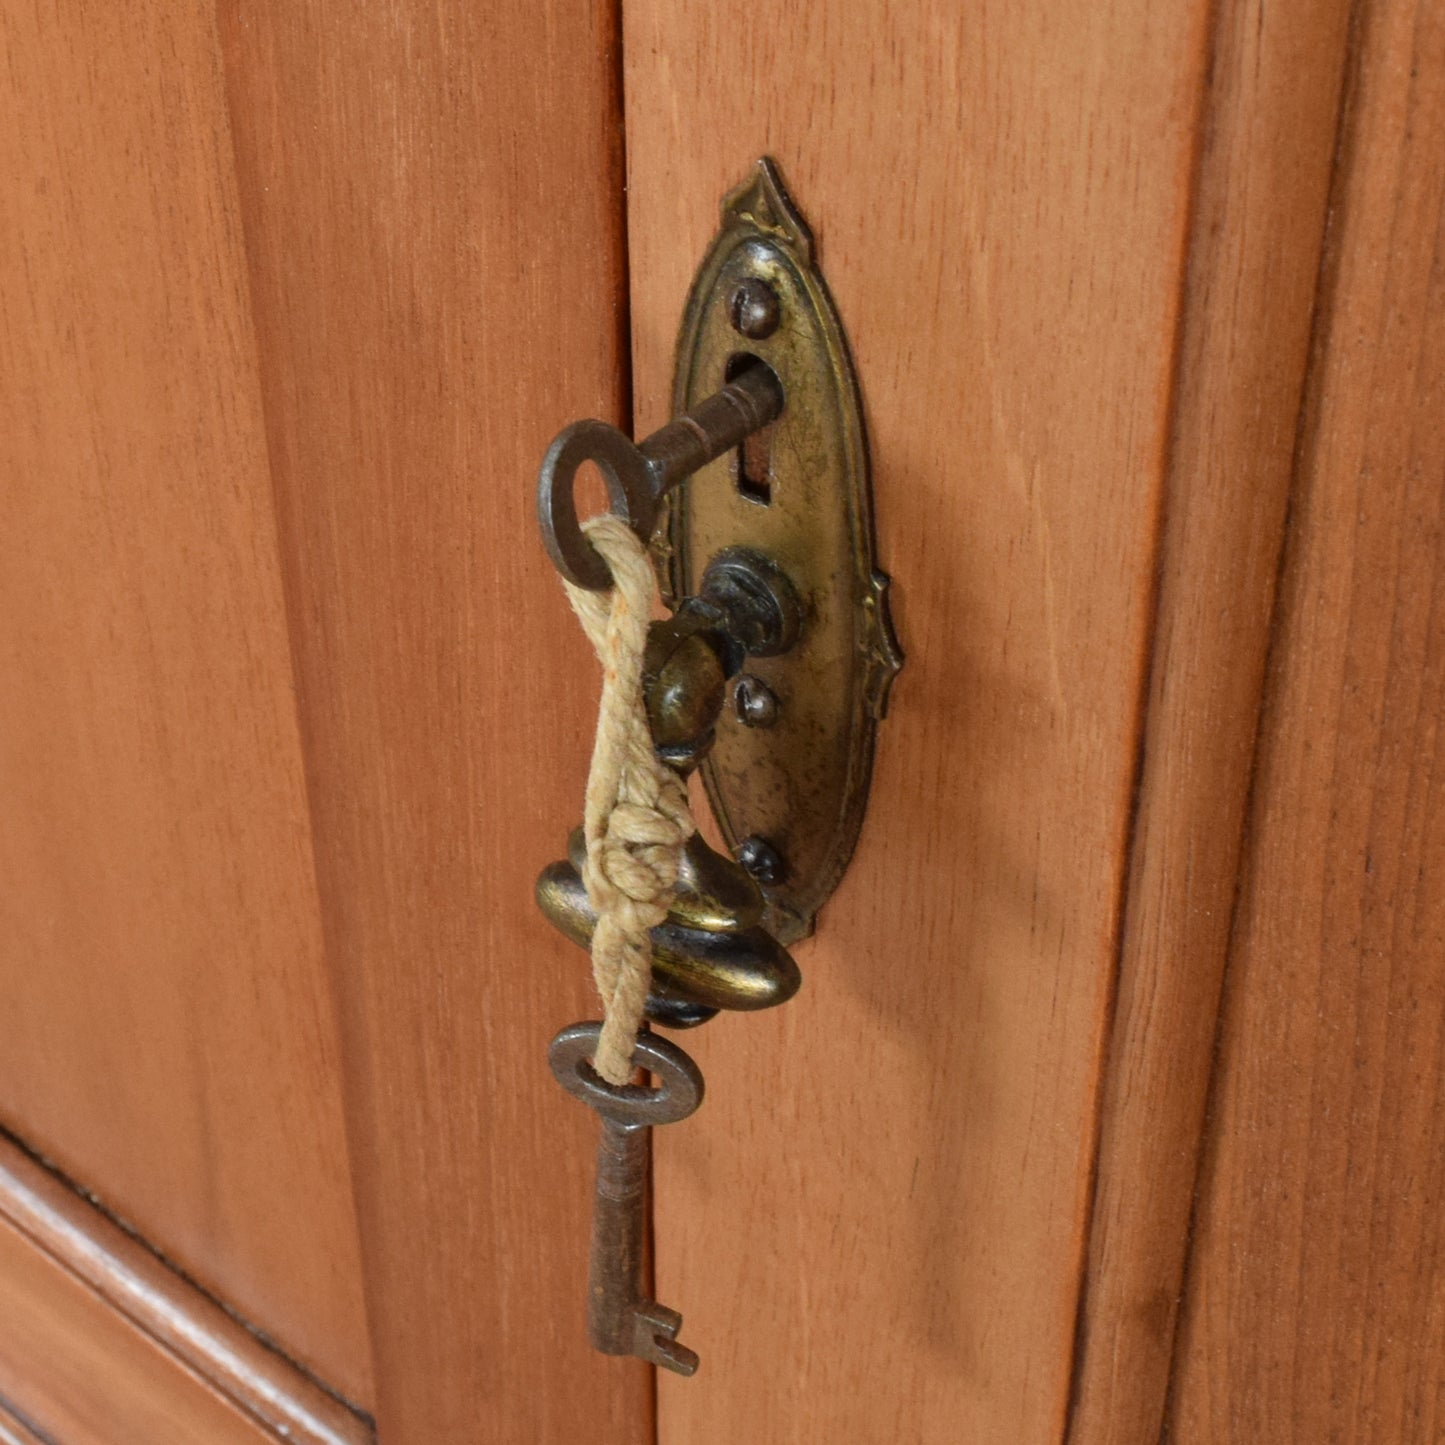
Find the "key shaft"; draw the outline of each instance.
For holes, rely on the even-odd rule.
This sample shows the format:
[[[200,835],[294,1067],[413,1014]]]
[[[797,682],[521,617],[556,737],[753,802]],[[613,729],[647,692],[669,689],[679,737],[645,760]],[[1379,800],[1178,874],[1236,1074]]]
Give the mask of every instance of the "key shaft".
[[[608,1354],[629,1354],[633,1351],[635,1330],[632,1314],[636,1299],[636,1282],[642,1274],[646,1188],[651,1153],[649,1128],[614,1125],[604,1121],[598,1143],[590,1265],[588,1325],[593,1346]]]
[[[589,1277],[588,1328],[592,1346],[607,1354],[637,1356],[684,1375],[694,1374],[700,1361],[694,1351],[677,1342],[682,1316],[645,1295],[643,1289],[645,1210],[651,1154],[651,1127],[622,1126],[604,1120],[599,1141]]]
[[[684,479],[774,421],[783,411],[784,395],[779,379],[767,365],[755,363],[741,371],[731,382],[638,444],[614,427],[597,419],[574,422],[556,436],[543,459],[538,479],[537,516],[544,544],[557,570],[572,583],[593,590],[607,590],[612,580],[607,564],[582,534],[574,493],[576,473],[584,461],[596,465],[607,488],[611,511],[628,522],[645,544],[652,538],[661,499]]]

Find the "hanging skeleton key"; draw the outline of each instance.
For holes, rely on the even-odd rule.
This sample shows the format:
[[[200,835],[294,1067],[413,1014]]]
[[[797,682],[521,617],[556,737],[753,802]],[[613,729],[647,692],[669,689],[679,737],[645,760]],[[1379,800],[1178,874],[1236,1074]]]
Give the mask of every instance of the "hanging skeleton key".
[[[650,1299],[643,1286],[643,1242],[652,1127],[688,1118],[702,1102],[705,1083],[695,1063],[683,1050],[666,1040],[645,1033],[637,1039],[634,1061],[659,1079],[658,1087],[607,1084],[589,1064],[602,1026],[597,1023],[577,1023],[560,1032],[549,1047],[549,1064],[561,1085],[597,1111],[601,1118],[590,1259],[588,1321],[591,1344],[604,1354],[636,1356],[689,1377],[696,1371],[699,1357],[676,1339],[683,1320],[679,1313]]]
[[[676,1045],[645,1032],[637,1039],[632,1061],[658,1078],[658,1088],[606,1082],[592,1066],[603,1025],[583,1022],[562,1031],[549,1047],[549,1062],[560,1083],[601,1115],[589,1280],[588,1324],[592,1345],[604,1354],[633,1355],[688,1377],[698,1368],[698,1355],[677,1341],[682,1315],[650,1298],[642,1283],[643,1247],[652,1126],[685,1118],[702,1102],[703,1080],[693,1061]],[[801,608],[784,574],[762,556],[730,554],[719,558],[697,596],[680,604],[671,619],[651,623],[641,659],[641,688],[650,744],[658,761],[685,779],[709,748],[726,698],[726,684],[749,656],[784,649],[797,634]],[[704,1023],[722,1009],[756,1010],[790,999],[802,981],[795,962],[766,926],[766,901],[756,877],[741,863],[717,853],[695,832],[682,848],[667,916],[650,930],[650,986],[644,1013],[653,1022],[683,1029]],[[569,841],[569,856],[542,871],[536,897],[549,920],[580,945],[589,946],[599,920],[584,879],[588,849],[580,828]],[[570,498],[570,475],[602,424],[586,423],[565,433],[544,470],[543,496]],[[691,437],[708,415],[730,416],[743,402],[766,410],[767,386],[754,394],[755,377],[735,384],[675,430]],[[726,429],[706,443],[711,452]]]
[[[816,247],[773,162],[764,157],[723,204],[722,224],[696,276],[679,338],[674,392],[681,415],[638,443],[596,419],[576,422],[557,435],[539,469],[536,512],[547,553],[570,585],[601,593],[613,587],[613,569],[577,515],[575,478],[583,464],[595,466],[607,488],[610,508],[665,565],[672,616],[652,623],[640,659],[642,699],[654,757],[684,778],[700,767],[731,856],[716,851],[697,833],[683,847],[665,917],[649,929],[650,983],[644,1014],[651,1024],[680,1029],[703,1025],[721,1010],[765,1010],[791,999],[802,980],[786,945],[809,934],[816,913],[844,875],[864,815],[876,730],[901,658],[888,616],[888,578],[876,568],[862,410],[843,328],[817,264]],[[595,1346],[692,1374],[698,1358],[677,1342],[680,1316],[646,1297],[640,1274],[651,1125],[687,1116],[701,1099],[702,1080],[685,1053],[644,1032],[634,1059],[662,1080],[657,1091],[606,1084],[590,1067],[601,1025],[578,1024],[558,1035],[549,1057],[559,1080],[602,1115],[588,1319]],[[541,911],[565,936],[590,949],[612,899],[589,885],[588,839],[580,828],[535,885]],[[616,1077],[626,1060],[610,1034],[605,1067]],[[603,951],[616,941],[616,917],[608,916]],[[633,602],[627,618],[649,615]]]

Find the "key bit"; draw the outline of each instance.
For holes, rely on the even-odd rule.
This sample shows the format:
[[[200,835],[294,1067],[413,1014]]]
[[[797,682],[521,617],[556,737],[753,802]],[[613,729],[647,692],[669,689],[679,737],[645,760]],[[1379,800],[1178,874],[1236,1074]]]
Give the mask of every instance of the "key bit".
[[[638,1039],[633,1062],[659,1079],[658,1087],[608,1084],[596,1074],[590,1063],[602,1027],[599,1023],[578,1023],[560,1032],[549,1047],[549,1064],[561,1085],[601,1116],[589,1275],[588,1325],[591,1342],[602,1353],[635,1356],[688,1377],[700,1364],[697,1354],[677,1341],[683,1316],[649,1297],[643,1286],[643,1249],[652,1126],[679,1121],[695,1111],[704,1097],[703,1076],[694,1061],[672,1042],[645,1034]]]

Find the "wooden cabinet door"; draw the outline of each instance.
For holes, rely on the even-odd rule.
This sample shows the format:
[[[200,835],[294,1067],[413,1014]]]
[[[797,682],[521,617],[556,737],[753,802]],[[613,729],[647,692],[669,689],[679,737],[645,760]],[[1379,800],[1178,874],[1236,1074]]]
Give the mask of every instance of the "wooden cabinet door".
[[[555,1025],[588,1009],[585,967],[549,939],[531,901],[531,879],[564,838],[585,774],[590,664],[531,529],[530,477],[552,431],[573,411],[624,419],[621,134],[614,20],[593,3],[402,5],[343,14],[323,4],[8,5],[1,16],[0,475],[5,513],[0,708],[0,974],[7,1042],[0,1054],[0,1123],[155,1249],[172,1270],[156,1275],[127,1259],[94,1211],[49,1213],[17,1184],[3,1216],[37,1257],[0,1306],[0,1398],[45,1438],[146,1443],[206,1439],[182,1386],[194,1380],[260,1431],[308,1439],[313,1374],[390,1440],[560,1439],[585,1418],[605,1438],[637,1440],[650,1407],[647,1375],[593,1357],[577,1327],[592,1131],[545,1075],[541,1051]],[[211,1295],[253,1324],[284,1358],[263,1367],[205,1311]],[[56,1313],[76,1278],[111,1303],[101,1311]]]
[[[47,0],[0,15],[0,492],[6,525],[0,581],[0,991],[0,1440],[419,1442],[1018,1441],[1028,1445],[1431,1441],[1441,1434],[1441,793],[1433,769],[1444,645],[1435,608],[1445,475],[1438,250],[1445,176],[1445,17],[1423,0],[1152,0],[713,4],[548,0],[367,6]],[[774,156],[809,220],[855,353],[872,450],[877,528],[904,651],[858,856],[799,957],[805,988],[775,1014],[720,1019],[690,1039],[710,1083],[705,1110],[660,1140],[654,1183],[655,1272],[704,1364],[687,1382],[588,1351],[581,1320],[593,1120],[550,1082],[542,1053],[556,1027],[594,1012],[585,959],[536,916],[530,885],[580,815],[596,671],[535,536],[530,485],[549,436],[578,415],[651,429],[665,420],[680,307],[726,191],[762,153]]]

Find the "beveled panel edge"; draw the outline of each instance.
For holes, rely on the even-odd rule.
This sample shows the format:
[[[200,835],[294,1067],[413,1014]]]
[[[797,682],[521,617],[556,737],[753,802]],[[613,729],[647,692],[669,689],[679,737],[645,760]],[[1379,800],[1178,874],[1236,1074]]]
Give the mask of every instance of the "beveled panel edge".
[[[0,1445],[53,1445],[21,1416],[14,1409],[8,1402],[0,1397]]]
[[[14,1226],[36,1249],[93,1290],[104,1304],[233,1404],[269,1436],[292,1445],[376,1445],[371,1420],[344,1403],[253,1332],[75,1189],[42,1165],[11,1138],[0,1133],[0,1218]],[[0,1445],[37,1439],[14,1403],[0,1400]]]

